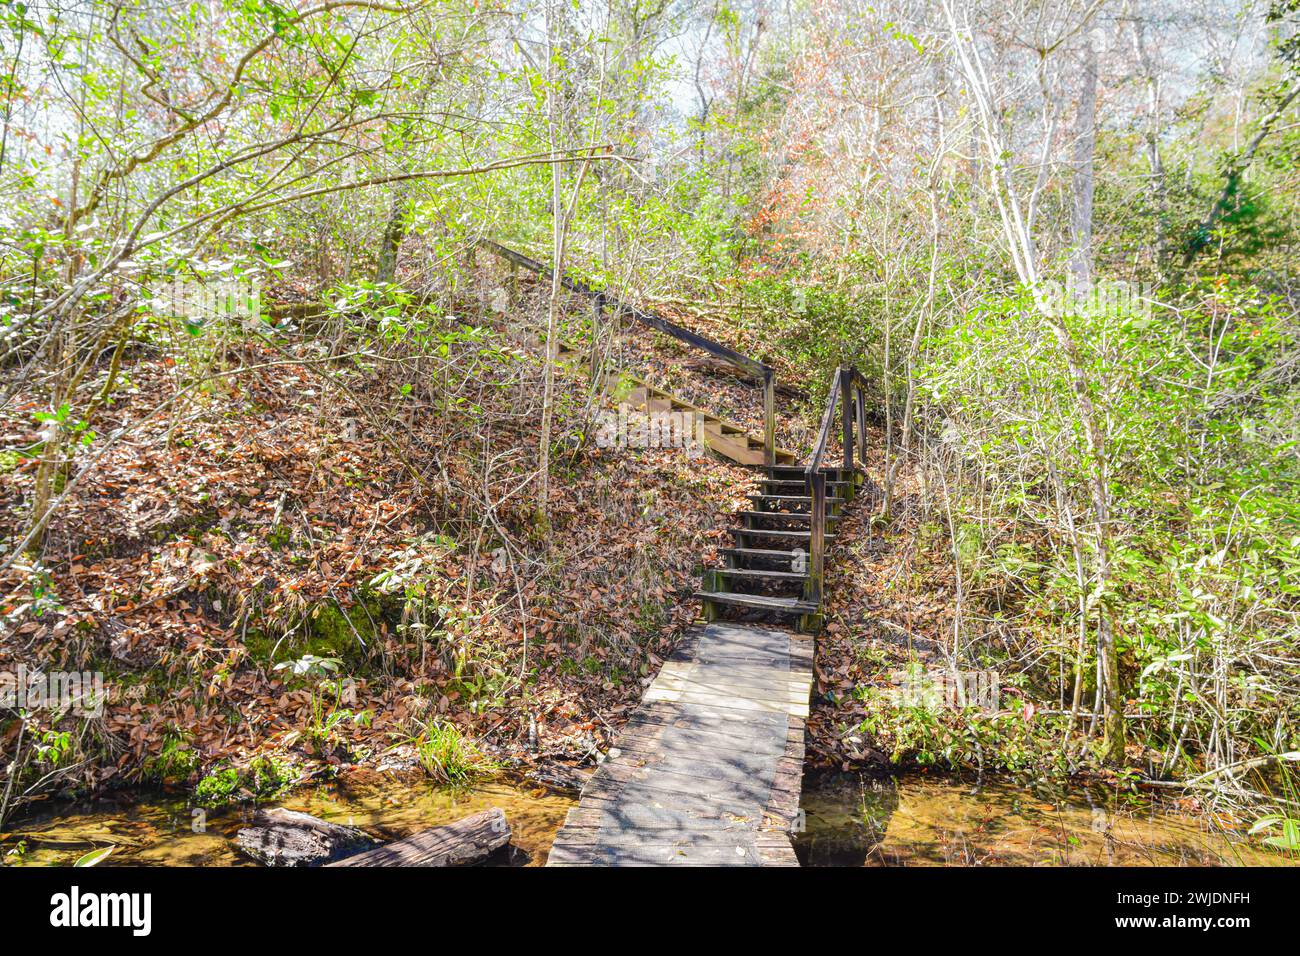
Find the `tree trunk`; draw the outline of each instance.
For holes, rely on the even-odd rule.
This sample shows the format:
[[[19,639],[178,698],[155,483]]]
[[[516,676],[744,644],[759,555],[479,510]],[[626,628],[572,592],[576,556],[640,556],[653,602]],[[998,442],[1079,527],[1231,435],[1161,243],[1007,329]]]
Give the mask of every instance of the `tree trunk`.
[[[1096,137],[1096,100],[1098,77],[1098,61],[1096,49],[1090,37],[1084,39],[1082,81],[1077,110],[1073,161],[1072,208],[1070,221],[1072,245],[1069,266],[1076,288],[1089,289],[1093,279],[1092,236],[1094,184],[1094,160]]]
[[[1140,17],[1135,16],[1131,21],[1134,38],[1134,47],[1147,91],[1147,120],[1145,132],[1145,140],[1151,189],[1154,195],[1155,211],[1154,260],[1158,274],[1163,277],[1167,256],[1167,231],[1168,203],[1164,168],[1159,145],[1160,123],[1160,86],[1145,43],[1145,24]]]
[[[409,189],[404,185],[399,185],[395,191],[389,217],[381,241],[375,278],[376,283],[390,283],[394,281],[398,256],[406,229],[405,210]]]
[[[1077,289],[1088,290],[1093,284],[1092,237],[1098,72],[1097,50],[1091,38],[1085,35],[1080,93],[1077,111],[1073,163],[1070,272]],[[1087,435],[1092,459],[1092,505],[1097,527],[1098,588],[1104,593],[1110,578],[1109,493],[1107,481],[1107,446],[1093,402],[1079,346],[1061,316],[1052,322],[1065,357]],[[1112,623],[1104,601],[1098,603],[1097,648],[1103,697],[1103,757],[1110,763],[1120,763],[1124,756],[1123,699]]]

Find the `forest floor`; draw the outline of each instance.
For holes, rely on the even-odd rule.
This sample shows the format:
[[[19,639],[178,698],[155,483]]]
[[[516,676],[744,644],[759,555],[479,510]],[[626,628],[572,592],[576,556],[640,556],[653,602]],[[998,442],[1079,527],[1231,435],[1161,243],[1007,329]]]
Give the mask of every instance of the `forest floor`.
[[[190,388],[206,371],[142,354],[126,365],[121,396],[95,425],[101,436],[130,427],[129,439],[87,448],[76,464],[98,457],[94,473],[70,488],[50,529],[42,564],[17,562],[0,579],[0,667],[102,671],[109,699],[102,716],[81,724],[72,748],[81,758],[63,786],[92,789],[141,779],[197,782],[216,768],[245,768],[268,758],[298,777],[346,765],[413,766],[412,742],[431,723],[451,723],[501,763],[526,764],[557,757],[589,762],[609,741],[697,610],[688,599],[749,487],[745,469],[673,450],[586,448],[557,462],[551,486],[549,536],[537,534],[526,509],[496,511],[520,551],[502,567],[500,531],[453,517],[474,506],[457,489],[473,486],[482,462],[470,435],[452,455],[440,420],[409,416],[398,455],[342,392],[277,350],[252,341],[231,345],[218,364],[253,369]],[[36,462],[13,458],[0,472],[0,532],[11,547],[19,538]],[[1,425],[10,446],[39,441],[38,403],[20,398]],[[337,661],[343,692],[334,695],[292,665],[310,657]],[[536,461],[536,435],[496,429],[521,460]],[[584,384],[562,375],[560,405],[581,408]],[[366,372],[348,374],[347,392],[364,394],[381,386]],[[424,454],[440,466],[416,478],[402,464]],[[325,740],[313,732],[337,717]]]
[[[411,769],[435,728],[451,724],[500,766],[523,768],[556,760],[589,765],[608,745],[699,608],[689,598],[753,485],[751,471],[675,449],[601,449],[589,444],[554,463],[548,533],[539,532],[528,508],[504,492],[489,518],[475,515],[477,485],[517,486],[536,457],[536,430],[483,422],[462,434],[448,435],[445,418],[416,406],[399,420],[376,421],[355,396],[393,391],[386,367],[322,376],[308,354],[243,339],[190,368],[142,351],[125,366],[126,387],[95,428],[104,437],[131,426],[126,440],[98,439],[77,460],[98,459],[93,474],[67,490],[40,565],[18,562],[0,577],[0,667],[103,671],[109,695],[103,715],[80,725],[71,749],[80,759],[60,777],[64,790],[146,781],[189,784],[232,769],[245,793],[256,793],[269,767],[277,785],[347,768]],[[887,694],[898,668],[932,656],[951,623],[951,567],[916,553],[916,475],[901,470],[895,521],[883,531],[868,500],[853,504],[828,561],[828,627],[820,642],[808,754],[814,763],[842,766],[887,763],[908,747],[861,732],[872,710],[868,688]],[[647,352],[646,367],[669,386],[691,380],[690,399],[752,424],[736,381],[692,366],[681,353]],[[0,472],[0,532],[12,547],[31,491],[33,460],[7,460]],[[37,442],[36,402],[16,402],[0,425],[10,446]],[[586,398],[581,375],[560,375],[561,436]],[[483,479],[487,431],[518,466]],[[883,482],[884,435],[871,431],[867,467],[874,481]],[[506,386],[494,400],[507,409],[521,398]],[[796,444],[809,426],[794,420],[787,433]]]

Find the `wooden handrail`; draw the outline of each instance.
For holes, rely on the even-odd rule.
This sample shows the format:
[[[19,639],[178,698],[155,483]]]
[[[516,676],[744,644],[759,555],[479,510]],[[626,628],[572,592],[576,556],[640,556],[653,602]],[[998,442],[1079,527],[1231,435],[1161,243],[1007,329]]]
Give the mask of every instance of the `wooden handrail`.
[[[627,315],[642,324],[666,334],[725,361],[757,378],[764,389],[764,448],[766,464],[773,465],[776,459],[775,436],[775,373],[772,367],[657,315],[626,303],[606,291],[594,289],[578,280],[561,273],[560,282],[564,289],[593,298],[598,315],[607,306],[618,314]],[[489,239],[481,238],[477,243],[490,252],[515,264],[549,278],[553,275],[551,268],[540,262]]]
[[[865,425],[865,377],[852,366],[840,366],[833,377],[828,399],[819,430],[816,444],[805,467],[805,484],[811,490],[812,476],[822,465],[837,405],[841,406],[844,456],[844,468],[850,470],[854,467],[853,455],[855,430],[857,440],[858,456],[861,461],[865,450],[863,435]]]
[[[859,460],[865,461],[865,378],[852,366],[840,366],[833,377],[816,444],[805,467],[805,481],[810,499],[809,567],[804,592],[805,599],[821,605],[826,525],[826,475],[821,469],[837,404],[841,410],[843,469],[851,475],[854,468],[855,429]]]
[[[840,390],[840,385],[843,368],[836,372],[831,384],[830,395],[821,423],[816,444],[808,462],[805,467],[805,483],[811,495],[812,483],[812,476],[820,469],[829,438],[830,430]]]

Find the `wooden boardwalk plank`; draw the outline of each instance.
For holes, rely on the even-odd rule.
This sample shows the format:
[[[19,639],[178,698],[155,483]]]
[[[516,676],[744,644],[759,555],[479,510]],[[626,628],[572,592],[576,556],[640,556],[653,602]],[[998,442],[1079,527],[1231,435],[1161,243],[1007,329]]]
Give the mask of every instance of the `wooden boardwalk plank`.
[[[620,749],[629,748],[634,751],[643,751],[659,742],[666,757],[682,755],[698,760],[700,750],[708,749],[723,755],[752,754],[753,750],[746,747],[746,741],[742,738],[674,729],[676,735],[667,739],[654,735],[647,736],[625,730],[619,739]]]
[[[621,832],[631,829],[693,829],[703,831],[713,831],[731,829],[757,829],[771,824],[764,814],[751,810],[747,812],[734,812],[720,808],[716,802],[697,797],[694,810],[681,805],[667,806],[651,800],[636,802],[619,799],[603,799],[598,796],[585,799],[569,816],[566,825],[558,839],[571,827],[593,827],[605,832]]]
[[[799,810],[805,725],[812,685],[812,640],[783,630],[719,622],[688,632],[646,692],[641,705],[587,784],[554,842],[548,866],[682,866],[797,866],[788,832]]]

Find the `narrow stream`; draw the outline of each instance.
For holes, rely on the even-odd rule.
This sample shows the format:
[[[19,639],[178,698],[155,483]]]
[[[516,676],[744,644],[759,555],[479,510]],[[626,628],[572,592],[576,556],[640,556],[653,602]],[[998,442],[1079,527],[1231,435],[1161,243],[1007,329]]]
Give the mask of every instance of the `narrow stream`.
[[[197,811],[182,795],[155,792],[123,792],[93,801],[52,803],[17,821],[0,845],[0,856],[11,865],[69,865],[98,847],[113,846],[117,849],[100,865],[226,866],[258,865],[238,852],[233,838],[240,828],[248,825],[251,807],[238,807],[217,811]],[[447,789],[422,780],[377,778],[317,785],[288,793],[275,804],[333,822],[357,826],[386,840],[399,839],[494,806],[503,809],[512,828],[511,850],[497,861],[509,865],[541,865],[567,811],[577,800],[506,780],[494,780],[470,789]],[[12,853],[20,842],[26,845],[21,853]]]
[[[915,775],[893,778],[847,773],[807,775],[804,784],[804,830],[795,837],[797,855],[805,866],[937,865],[944,866],[995,865],[1285,865],[1296,860],[1213,829],[1204,818],[1176,814],[1171,804],[1139,796],[1080,789],[1037,792],[1007,781],[966,782],[949,777]],[[116,847],[102,865],[255,865],[235,850],[234,833],[248,821],[248,807],[198,813],[181,795],[156,792],[122,792],[92,801],[50,801],[17,821],[0,844],[0,858],[8,865],[69,865],[96,848]],[[397,839],[496,805],[504,810],[512,828],[512,846],[497,862],[506,865],[541,865],[573,799],[500,778],[467,790],[449,790],[421,780],[405,781],[371,775],[347,782],[315,785],[286,795],[278,804],[336,822],[357,825],[385,839]]]
[[[804,866],[949,866],[1030,865],[1073,866],[1284,865],[1297,860],[1210,827],[1207,819],[1178,813],[1171,803],[1141,795],[1089,789],[1031,788],[999,779],[976,783],[945,777],[914,775],[894,778],[848,773],[804,776],[804,831],[795,837],[797,855]]]

